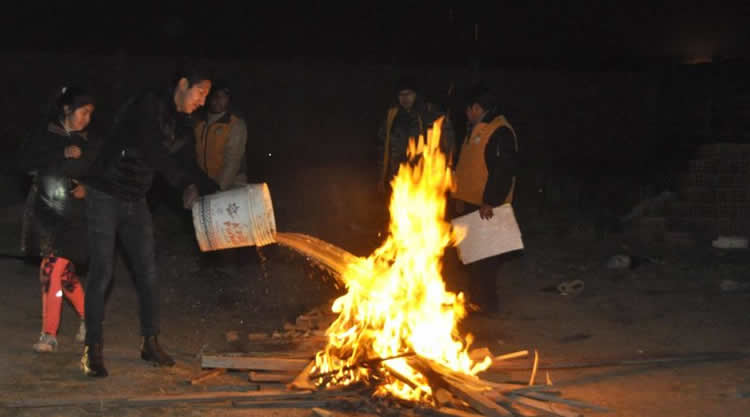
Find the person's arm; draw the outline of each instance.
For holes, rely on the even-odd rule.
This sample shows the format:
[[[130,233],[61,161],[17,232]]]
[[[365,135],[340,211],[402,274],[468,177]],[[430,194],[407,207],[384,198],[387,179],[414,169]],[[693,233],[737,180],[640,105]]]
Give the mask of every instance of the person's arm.
[[[443,121],[440,140],[440,144],[442,152],[446,155],[446,159],[449,167],[453,167],[454,163],[456,146],[455,133],[451,119],[446,116]]]
[[[77,179],[79,179],[85,176],[94,162],[102,145],[102,141],[98,138],[90,138],[85,144],[82,139],[72,141],[74,146],[79,146],[82,150],[79,158],[68,158],[56,163],[56,171],[65,176]]]
[[[247,140],[247,129],[244,121],[238,118],[231,128],[228,140],[224,152],[223,165],[218,176],[217,181],[221,190],[225,190],[231,186],[238,174],[242,164],[242,160],[245,156]]]
[[[485,149],[485,162],[487,166],[488,178],[483,195],[483,204],[491,206],[497,206],[503,203],[512,185],[513,177],[517,176],[519,167],[518,156],[515,147],[515,141],[512,132],[507,127],[503,127],[496,130],[488,142]]]
[[[140,148],[143,158],[153,169],[162,174],[169,185],[183,191],[183,204],[185,208],[190,208],[194,200],[200,196],[194,179],[188,171],[179,166],[176,160],[172,158],[163,142],[163,135],[158,117],[160,109],[156,97],[147,97],[137,104],[136,114],[131,115],[136,118],[131,120],[134,126],[132,134],[136,135],[141,144]]]
[[[169,185],[182,190],[193,182],[188,172],[180,167],[176,160],[171,157],[168,150],[164,144],[164,138],[158,116],[161,110],[156,97],[148,96],[134,104],[138,107],[131,116],[131,122],[134,130],[131,134],[138,139],[143,158],[153,169],[162,174]]]
[[[387,122],[384,120],[378,129],[376,138],[375,149],[376,166],[377,166],[379,170],[382,170],[384,159],[385,146],[386,138],[386,134]]]
[[[386,141],[388,125],[388,116],[382,122],[378,130],[375,145],[375,164],[377,171],[377,190],[382,193],[384,193],[386,189],[385,184],[386,179],[388,176],[386,162]]]

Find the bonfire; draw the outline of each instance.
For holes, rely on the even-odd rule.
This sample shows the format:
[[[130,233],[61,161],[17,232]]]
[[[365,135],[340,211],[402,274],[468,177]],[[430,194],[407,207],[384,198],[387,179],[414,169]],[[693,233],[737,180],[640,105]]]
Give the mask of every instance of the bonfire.
[[[468,350],[472,342],[472,335],[461,336],[456,326],[466,314],[464,294],[447,291],[441,273],[441,260],[446,246],[458,244],[463,231],[453,229],[445,217],[447,193],[456,187],[450,168],[439,146],[443,119],[439,119],[427,134],[409,142],[408,163],[402,164],[392,182],[389,233],[384,243],[370,257],[358,259],[347,267],[342,276],[348,292],[333,303],[333,310],[339,316],[327,331],[328,343],[324,350],[316,355],[314,372],[332,376],[318,381],[323,385],[347,385],[361,381],[376,386],[375,395],[391,395],[404,400],[431,401],[433,393],[427,377],[409,360],[415,356],[432,361],[455,372],[473,376],[488,368],[492,361],[489,356],[477,363],[469,357]]]

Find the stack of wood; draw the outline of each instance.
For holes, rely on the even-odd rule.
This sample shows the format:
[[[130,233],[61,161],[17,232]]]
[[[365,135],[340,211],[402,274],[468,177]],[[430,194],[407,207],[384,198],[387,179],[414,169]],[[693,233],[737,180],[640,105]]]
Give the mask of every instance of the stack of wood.
[[[250,381],[258,383],[283,382],[289,392],[302,392],[306,394],[283,401],[301,407],[367,408],[382,414],[416,413],[426,415],[467,416],[516,416],[549,415],[566,417],[582,415],[578,410],[608,411],[601,407],[583,402],[562,398],[559,391],[548,382],[541,385],[535,383],[538,360],[534,361],[530,383],[510,382],[492,382],[473,376],[455,372],[434,361],[415,355],[408,355],[409,364],[427,378],[434,394],[432,404],[409,403],[392,398],[373,398],[374,387],[367,387],[362,384],[352,387],[319,388],[325,375],[312,373],[314,361],[312,355],[307,358],[282,356],[252,356],[244,355],[203,355],[202,367],[211,369],[206,375],[227,370],[248,371]],[[496,357],[494,363],[522,357],[528,355],[527,350],[513,354]],[[254,399],[250,401],[236,401],[236,406],[257,407],[266,405]],[[388,358],[373,361],[387,369]],[[410,383],[405,377],[386,371],[388,375]],[[473,354],[479,356],[488,351],[484,349]]]

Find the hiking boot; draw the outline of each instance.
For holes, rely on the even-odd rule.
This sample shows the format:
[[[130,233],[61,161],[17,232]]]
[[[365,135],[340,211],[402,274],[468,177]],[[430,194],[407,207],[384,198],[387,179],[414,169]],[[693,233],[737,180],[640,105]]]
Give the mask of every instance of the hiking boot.
[[[97,344],[89,345],[85,345],[84,353],[81,359],[81,368],[85,375],[92,377],[105,377],[109,374],[104,366],[103,357],[103,345],[99,343]]]
[[[155,365],[159,366],[170,367],[175,365],[175,361],[163,350],[159,344],[156,336],[143,337],[143,341],[141,347],[141,358],[146,361],[151,362]]]
[[[39,341],[32,346],[33,350],[40,353],[53,352],[57,351],[58,344],[57,340],[55,336],[48,333],[43,332],[40,336]]]
[[[86,330],[85,321],[82,320],[80,324],[79,329],[75,337],[75,341],[79,343],[84,343],[86,335]]]

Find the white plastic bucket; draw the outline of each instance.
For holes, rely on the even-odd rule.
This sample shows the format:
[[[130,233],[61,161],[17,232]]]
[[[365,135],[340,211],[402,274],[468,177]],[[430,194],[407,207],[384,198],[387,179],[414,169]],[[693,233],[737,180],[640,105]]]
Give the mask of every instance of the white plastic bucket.
[[[238,247],[255,246],[264,246],[275,242],[276,228],[272,202],[267,184],[251,184],[238,188],[201,197],[192,207],[193,222],[197,240],[201,250],[205,252]]]

